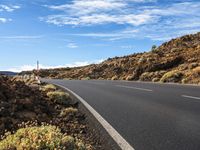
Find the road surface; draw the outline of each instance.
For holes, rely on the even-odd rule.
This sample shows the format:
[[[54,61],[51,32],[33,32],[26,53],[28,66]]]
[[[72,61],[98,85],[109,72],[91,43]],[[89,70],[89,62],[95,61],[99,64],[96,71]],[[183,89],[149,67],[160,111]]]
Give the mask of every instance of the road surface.
[[[69,81],[61,80],[44,80],[50,83],[55,83],[68,88],[77,94],[85,100],[107,121],[111,124],[126,141],[136,150],[200,150],[200,87],[196,86],[192,86],[168,84],[160,84],[137,82],[113,81],[98,81],[94,80],[82,81],[77,81],[73,80]]]

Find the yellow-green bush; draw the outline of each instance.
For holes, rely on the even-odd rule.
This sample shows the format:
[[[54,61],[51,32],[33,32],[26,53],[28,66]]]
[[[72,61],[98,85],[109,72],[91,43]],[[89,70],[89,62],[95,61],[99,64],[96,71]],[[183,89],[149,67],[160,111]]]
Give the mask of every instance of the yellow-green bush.
[[[42,90],[47,92],[50,91],[55,91],[57,89],[56,86],[55,86],[52,84],[48,84],[44,86],[43,85]]]
[[[64,78],[64,80],[72,80],[72,78]]]
[[[154,72],[145,72],[140,76],[140,80],[143,81],[152,81],[152,80],[154,76]]]
[[[162,82],[180,82],[182,78],[183,74],[182,72],[175,70],[168,72],[164,74],[160,80]]]
[[[70,98],[69,94],[61,91],[54,91],[52,92],[48,92],[47,95],[50,99],[52,101],[59,104],[68,104],[68,101]]]
[[[67,136],[61,133],[60,129],[54,126],[42,126],[38,127],[31,127],[23,128],[19,129],[15,134],[6,135],[8,136],[0,142],[0,150],[9,150],[13,149],[20,150],[45,150],[43,149],[49,150],[53,150],[57,149],[64,150],[84,150],[86,149],[83,143],[77,140],[70,136]]]
[[[92,78],[88,77],[84,77],[86,78],[81,78],[81,80],[90,80]]]
[[[112,77],[111,80],[118,80],[118,77],[116,75]]]
[[[78,112],[79,111],[75,108],[71,107],[67,108],[66,108],[61,111],[60,115],[61,117],[65,117],[69,115],[70,114],[74,114]]]
[[[134,80],[134,76],[135,75],[131,74],[127,76],[125,80],[129,81]]]

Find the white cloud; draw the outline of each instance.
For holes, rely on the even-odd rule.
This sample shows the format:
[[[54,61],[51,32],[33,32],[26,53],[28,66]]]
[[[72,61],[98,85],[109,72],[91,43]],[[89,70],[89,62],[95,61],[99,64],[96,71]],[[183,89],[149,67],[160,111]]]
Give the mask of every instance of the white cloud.
[[[22,35],[18,36],[0,36],[0,39],[12,39],[10,40],[14,39],[12,40],[17,40],[24,39],[22,40],[27,39],[39,39],[43,37],[42,35],[37,36],[27,35]]]
[[[118,15],[100,14],[94,14],[90,15],[77,17],[70,17],[66,15],[53,15],[49,16],[46,18],[41,18],[41,20],[45,20],[48,24],[49,23],[57,25],[93,25],[114,23],[117,24],[128,24],[136,26],[148,23],[152,21],[153,17],[147,14],[141,14],[133,15],[135,14],[123,15]]]
[[[10,6],[6,5],[0,4],[0,12],[13,12],[15,10],[20,8],[20,6],[14,5],[8,5]],[[8,18],[6,18],[0,17],[0,23],[6,23],[12,21],[12,19]]]
[[[70,67],[74,67],[85,66],[91,64],[96,64],[100,63],[104,61],[103,59],[99,60],[89,61],[75,62],[71,64],[62,65],[52,66],[51,66],[40,64],[40,69],[50,69],[59,68]],[[21,65],[23,66],[18,66],[5,70],[8,71],[18,72],[25,71],[29,71],[33,70],[37,68],[36,65]]]
[[[14,5],[2,5],[1,3],[0,8],[0,12],[4,11],[8,12],[12,12],[16,10],[16,9],[20,9],[20,6]]]
[[[156,2],[158,0],[125,0],[127,1],[140,3],[152,2]],[[122,0],[122,1],[123,1],[124,0]]]
[[[79,26],[97,25],[112,24],[123,25],[124,29],[118,31],[112,30],[107,33],[91,33],[75,34],[78,36],[83,36],[99,38],[103,38],[107,40],[116,40],[128,38],[149,38],[153,40],[166,40],[189,33],[189,32],[193,33],[200,30],[200,2],[192,1],[185,2],[184,0],[175,2],[171,0],[163,5],[158,2],[154,3],[157,0],[74,0],[70,3],[56,6],[45,6],[50,9],[55,10],[55,14],[44,17],[40,20],[46,21],[47,23],[54,24],[60,26],[66,25]],[[138,31],[132,33],[130,31]],[[126,28],[130,28],[127,30]]]
[[[0,23],[8,23],[6,22],[12,21],[12,19],[2,18],[0,16]]]
[[[51,9],[64,11],[74,15],[83,15],[100,11],[115,10],[120,8],[124,8],[127,4],[121,1],[107,0],[75,0],[71,3],[73,4],[67,4],[55,6],[46,6]]]
[[[199,15],[198,12],[200,12],[200,2],[184,2],[180,3],[176,3],[169,6],[167,6],[164,8],[155,7],[151,9],[148,9],[144,10],[144,12],[152,15],[167,16],[180,16],[185,15],[183,16],[188,15],[195,15],[193,16]]]
[[[45,21],[49,23],[61,26],[62,25],[76,25],[74,26],[83,25],[81,26],[88,25],[92,25],[107,24],[111,23],[120,24],[127,24],[131,25],[136,26],[148,23],[150,23],[154,18],[150,15],[146,13],[136,13],[130,4],[130,3],[147,2],[151,2],[154,0],[73,0],[72,3],[62,4],[64,5],[52,6],[45,6],[53,10],[58,10],[63,13],[59,13],[57,14],[46,16],[48,17],[40,17],[40,20]]]
[[[123,49],[130,49],[128,50],[135,48],[135,46],[131,45],[124,45],[120,47]]]
[[[78,45],[75,43],[69,43],[68,42],[67,47],[72,49],[77,48],[78,48]]]
[[[125,30],[119,31],[111,33],[85,33],[75,34],[71,34],[69,35],[76,36],[91,37],[96,38],[100,38],[109,40],[113,41],[111,40],[116,40],[128,38],[132,38],[136,36],[135,35],[140,31],[133,29],[127,29]]]

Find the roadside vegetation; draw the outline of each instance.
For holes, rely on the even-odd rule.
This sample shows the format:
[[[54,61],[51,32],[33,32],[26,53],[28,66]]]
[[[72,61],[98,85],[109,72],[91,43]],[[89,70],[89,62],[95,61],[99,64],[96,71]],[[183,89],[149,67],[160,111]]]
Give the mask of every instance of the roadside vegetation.
[[[86,150],[85,146],[80,140],[76,140],[76,139],[70,136],[64,135],[66,134],[61,133],[61,130],[55,126],[47,125],[49,126],[45,126],[41,125],[43,126],[37,126],[22,128],[17,130],[16,133],[12,134],[7,133],[7,135],[5,139],[0,142],[0,149],[5,150],[17,149],[18,150],[35,150],[37,149],[42,150],[47,149],[52,150],[56,149],[67,150]]]
[[[91,130],[86,120],[85,119],[85,115],[80,112],[78,108],[78,103],[73,100],[68,93],[62,91],[55,86],[51,84],[40,84],[36,81],[34,76],[17,76],[12,78],[4,76],[0,76],[0,146],[0,150],[10,150],[14,149],[19,150],[41,150],[45,149],[54,150],[56,149],[61,150],[86,150],[101,149],[100,141],[96,135],[96,133]]]

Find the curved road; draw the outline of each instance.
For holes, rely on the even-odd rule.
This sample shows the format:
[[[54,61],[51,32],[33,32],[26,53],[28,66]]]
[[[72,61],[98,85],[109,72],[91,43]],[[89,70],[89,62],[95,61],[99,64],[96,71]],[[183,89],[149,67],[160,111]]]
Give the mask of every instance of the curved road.
[[[95,81],[97,80],[82,81],[70,80],[72,81],[58,80],[44,80],[44,81],[61,85],[68,88],[77,94],[89,103],[103,118],[109,122],[134,149],[139,150],[200,150],[200,87],[196,86],[192,86],[168,84],[160,84],[137,82],[113,81]]]

